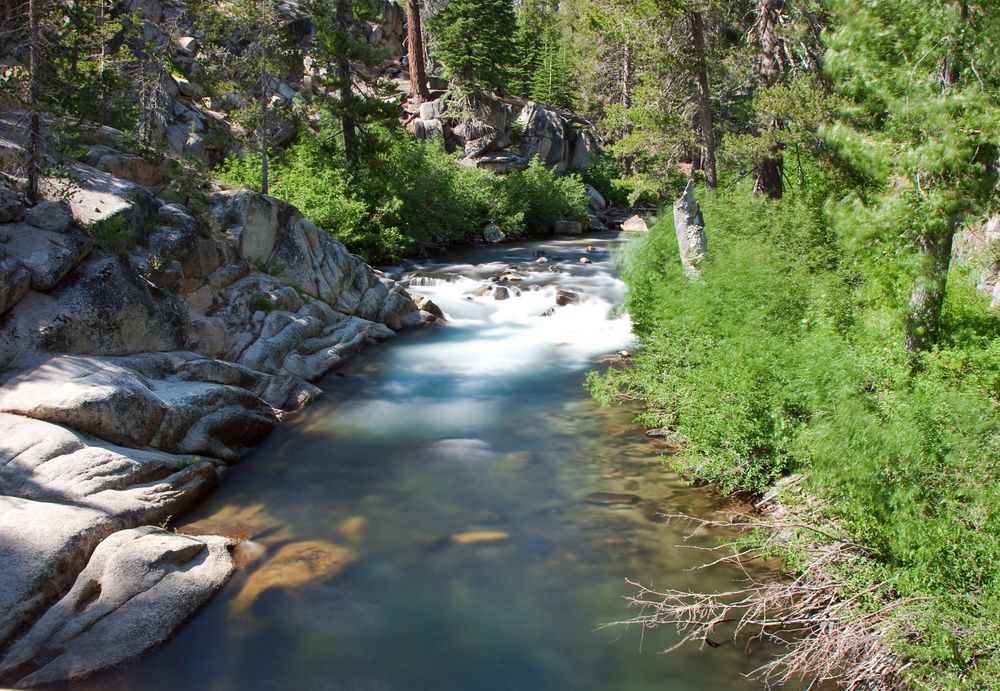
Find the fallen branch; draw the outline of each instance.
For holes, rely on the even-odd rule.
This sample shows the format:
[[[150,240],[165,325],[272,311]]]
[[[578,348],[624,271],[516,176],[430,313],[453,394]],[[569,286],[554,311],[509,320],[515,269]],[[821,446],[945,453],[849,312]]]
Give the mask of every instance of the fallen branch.
[[[788,530],[804,530],[825,539],[804,551],[811,559],[793,580],[765,581],[755,578],[744,568],[747,584],[724,593],[703,593],[671,589],[656,590],[633,581],[627,582],[638,591],[625,599],[639,614],[604,626],[672,627],[680,638],[666,653],[689,643],[717,647],[723,635],[718,629],[732,625],[731,639],[774,644],[785,650],[750,674],[768,684],[783,684],[795,678],[805,681],[809,687],[832,681],[847,690],[894,691],[903,688],[903,673],[908,665],[895,651],[897,641],[915,636],[916,620],[922,613],[918,603],[929,598],[894,599],[891,582],[879,582],[860,590],[839,575],[854,561],[863,560],[871,550],[807,523],[746,520],[711,521],[680,515],[664,514],[668,520],[685,520],[703,527],[726,527],[764,529],[773,533],[754,549],[732,549],[734,553],[715,560],[702,569],[727,561],[743,568],[746,561],[758,557],[769,547],[774,536]]]

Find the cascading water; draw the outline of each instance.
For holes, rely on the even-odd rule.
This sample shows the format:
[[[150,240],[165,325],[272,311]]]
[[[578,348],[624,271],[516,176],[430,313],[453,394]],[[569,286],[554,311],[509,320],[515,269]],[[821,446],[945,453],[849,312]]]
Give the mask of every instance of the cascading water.
[[[710,488],[691,488],[661,465],[657,444],[631,423],[631,410],[599,408],[582,389],[583,376],[607,354],[632,347],[629,318],[614,312],[625,292],[609,257],[617,241],[603,237],[481,248],[451,255],[448,262],[426,262],[388,270],[440,306],[450,319],[447,326],[409,334],[361,356],[321,384],[327,395],[288,423],[230,473],[216,493],[178,528],[194,533],[217,532],[247,539],[237,554],[244,567],[216,598],[160,650],[123,671],[85,683],[81,688],[167,690],[335,689],[341,691],[644,691],[759,688],[743,676],[761,661],[737,645],[656,655],[674,641],[670,631],[598,630],[600,624],[626,617],[627,578],[662,587],[728,588],[739,574],[724,567],[691,571],[712,557],[688,547],[713,545],[712,534],[685,540],[684,527],[659,521],[662,511],[710,516],[725,504]]]

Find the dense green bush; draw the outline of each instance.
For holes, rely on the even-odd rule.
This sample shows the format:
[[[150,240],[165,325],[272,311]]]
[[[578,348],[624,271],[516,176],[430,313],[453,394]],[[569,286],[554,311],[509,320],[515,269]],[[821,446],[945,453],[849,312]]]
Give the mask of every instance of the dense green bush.
[[[719,483],[725,491],[763,492],[783,472],[805,471],[811,491],[825,500],[829,515],[872,551],[870,568],[846,574],[866,587],[881,580],[890,598],[924,598],[920,642],[904,642],[915,659],[912,671],[932,688],[994,688],[1000,677],[997,660],[1000,546],[1000,320],[976,290],[968,268],[952,267],[940,343],[916,362],[903,349],[903,317],[909,285],[905,279],[909,258],[856,203],[831,203],[796,190],[779,203],[753,199],[746,184],[706,198],[702,204],[709,230],[709,255],[699,282],[690,284],[682,275],[670,214],[644,239],[633,243],[622,260],[630,291],[626,302],[642,344],[634,367],[591,377],[591,388],[599,398],[636,397],[648,403],[647,424],[673,426],[686,444],[676,461],[678,468],[694,477]],[[820,181],[825,197],[838,198],[831,181]]]
[[[587,199],[583,183],[575,176],[558,176],[535,161],[525,170],[499,176],[477,168],[462,166],[443,150],[439,142],[417,142],[404,133],[384,133],[384,144],[367,158],[358,177],[352,178],[337,147],[304,133],[296,145],[272,158],[272,194],[298,207],[304,215],[370,262],[393,261],[433,246],[472,241],[489,222],[498,225],[508,238],[551,231],[556,219],[586,221]],[[228,184],[253,188],[259,187],[259,157],[246,151],[241,158],[231,157],[218,172]]]

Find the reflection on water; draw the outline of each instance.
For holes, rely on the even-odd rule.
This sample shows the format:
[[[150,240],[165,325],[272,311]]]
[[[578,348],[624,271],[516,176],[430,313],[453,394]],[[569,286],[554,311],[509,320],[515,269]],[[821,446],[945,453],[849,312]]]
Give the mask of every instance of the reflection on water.
[[[596,630],[599,625],[625,616],[626,577],[662,587],[728,588],[739,574],[725,567],[690,571],[711,558],[703,551],[681,547],[683,527],[657,522],[659,511],[710,515],[725,502],[707,488],[691,488],[661,466],[655,442],[631,424],[629,410],[597,408],[582,388],[584,374],[605,354],[631,346],[629,318],[611,316],[625,290],[610,266],[610,240],[583,239],[474,250],[443,263],[399,267],[396,276],[411,278],[412,291],[428,295],[450,316],[450,326],[406,335],[361,357],[322,384],[327,396],[287,424],[229,474],[212,499],[181,523],[183,530],[234,535],[247,540],[239,552],[243,568],[226,588],[162,649],[123,671],[95,680],[83,688],[175,690],[327,689],[341,691],[621,691],[758,688],[742,676],[762,661],[738,645],[657,655],[675,640],[669,631]],[[506,270],[509,299],[471,294]],[[556,289],[573,291],[580,301],[556,308]],[[714,538],[707,534],[685,546],[711,546]],[[620,502],[594,492],[636,495]]]

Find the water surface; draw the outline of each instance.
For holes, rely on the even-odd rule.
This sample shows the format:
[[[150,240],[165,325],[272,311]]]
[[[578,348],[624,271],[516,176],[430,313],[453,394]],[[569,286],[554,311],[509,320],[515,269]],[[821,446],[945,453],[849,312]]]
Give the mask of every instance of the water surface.
[[[177,525],[249,538],[238,553],[246,565],[216,598],[162,648],[126,669],[80,686],[95,689],[250,691],[268,689],[363,691],[645,691],[760,688],[743,676],[763,660],[738,644],[657,654],[675,641],[670,631],[598,630],[600,624],[626,617],[627,578],[668,588],[728,589],[740,575],[728,567],[691,571],[713,557],[690,546],[711,546],[717,535],[684,541],[685,527],[658,521],[657,512],[711,515],[725,508],[725,501],[708,488],[692,488],[663,468],[654,442],[630,421],[634,410],[599,408],[582,388],[584,377],[605,355],[633,346],[628,317],[613,315],[625,293],[610,261],[618,239],[599,237],[483,248],[393,270],[449,313],[449,326],[408,334],[362,355],[321,384],[325,397],[289,421],[228,474],[212,498]],[[508,300],[473,293],[512,266],[521,280],[507,280]],[[586,502],[587,494],[600,491],[636,495],[638,502],[608,507]],[[556,307],[556,289],[572,290],[581,302]]]

